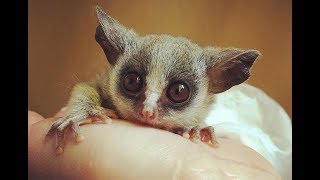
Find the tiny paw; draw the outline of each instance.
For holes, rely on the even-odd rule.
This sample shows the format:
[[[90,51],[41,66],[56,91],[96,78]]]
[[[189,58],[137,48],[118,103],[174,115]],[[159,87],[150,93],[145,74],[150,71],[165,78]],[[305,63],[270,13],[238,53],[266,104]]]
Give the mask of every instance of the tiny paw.
[[[201,141],[208,143],[213,147],[218,147],[218,143],[219,144],[216,137],[214,132],[214,128],[212,126],[208,126],[208,127],[200,129],[200,133]]]
[[[64,117],[60,118],[55,122],[53,124],[46,135],[45,139],[56,134],[56,153],[59,154],[63,153],[63,148],[65,132],[66,130],[71,128],[73,132],[75,137],[75,141],[79,143],[80,142],[84,140],[84,136],[82,134],[81,136],[80,127],[78,126],[85,124],[90,124],[96,122],[102,122],[107,124],[112,122],[112,120],[109,116],[109,115],[114,118],[118,117],[115,113],[115,112],[111,110],[107,110],[101,107],[103,109],[98,109],[98,108],[93,110],[89,113],[81,113],[81,112],[77,114],[70,114]]]
[[[217,139],[214,133],[214,129],[212,126],[204,127],[206,128],[201,128],[198,126],[195,127],[188,131],[186,131],[181,135],[186,138],[187,138],[196,143],[200,141],[204,142],[213,147],[218,147],[218,144]]]

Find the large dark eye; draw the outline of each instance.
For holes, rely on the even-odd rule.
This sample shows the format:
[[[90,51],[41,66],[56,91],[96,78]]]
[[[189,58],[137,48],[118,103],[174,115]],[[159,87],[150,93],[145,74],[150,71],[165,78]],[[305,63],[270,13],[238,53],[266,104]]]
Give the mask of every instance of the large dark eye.
[[[132,93],[136,93],[140,91],[142,89],[143,83],[141,78],[138,73],[132,72],[124,76],[123,83],[123,87],[128,91]]]
[[[171,84],[168,89],[167,92],[167,96],[172,102],[177,103],[181,103],[186,101],[189,97],[190,92],[188,87],[185,83],[181,82],[176,82],[172,84]]]

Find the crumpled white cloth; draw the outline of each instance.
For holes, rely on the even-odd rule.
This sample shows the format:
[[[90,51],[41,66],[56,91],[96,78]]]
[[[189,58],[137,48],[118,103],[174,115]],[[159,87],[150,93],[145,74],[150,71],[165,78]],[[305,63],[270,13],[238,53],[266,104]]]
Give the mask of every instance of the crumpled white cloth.
[[[292,128],[291,121],[288,115],[278,103],[261,90],[248,84],[241,84],[231,88],[223,93],[217,94],[216,101],[206,120],[206,124],[214,126],[216,137],[225,137],[238,140],[259,153],[271,163],[284,180],[292,180]]]

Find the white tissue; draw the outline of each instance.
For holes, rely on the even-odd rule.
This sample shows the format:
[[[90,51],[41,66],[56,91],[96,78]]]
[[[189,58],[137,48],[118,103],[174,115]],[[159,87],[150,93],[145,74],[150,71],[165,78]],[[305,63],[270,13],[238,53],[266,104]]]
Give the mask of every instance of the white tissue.
[[[271,163],[284,180],[292,180],[292,130],[291,121],[288,115],[280,105],[261,90],[245,83],[240,85],[236,86],[223,93],[217,94],[216,101],[206,120],[206,124],[214,126],[216,137],[225,137],[238,140],[259,153]]]

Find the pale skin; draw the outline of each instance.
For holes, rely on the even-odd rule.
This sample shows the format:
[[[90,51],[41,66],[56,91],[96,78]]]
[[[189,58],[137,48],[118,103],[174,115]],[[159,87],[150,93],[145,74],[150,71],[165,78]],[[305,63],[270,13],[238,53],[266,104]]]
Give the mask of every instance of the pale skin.
[[[114,120],[109,124],[102,124],[84,125],[80,126],[80,131],[84,138],[81,143],[76,142],[71,131],[67,132],[64,150],[63,154],[57,155],[54,147],[55,138],[50,138],[45,142],[44,137],[54,121],[60,117],[64,116],[64,112],[60,111],[53,117],[49,118],[45,118],[35,112],[29,111],[28,116],[28,156],[29,178],[34,179],[126,179],[243,179],[280,179],[280,177],[270,164],[260,155],[251,149],[234,140],[223,138],[218,138],[219,144],[219,148],[213,148],[201,142],[195,142],[167,131],[139,125],[123,120]]]

